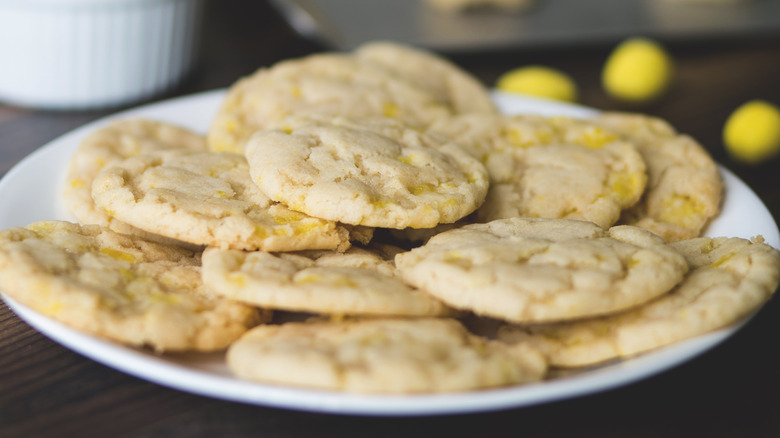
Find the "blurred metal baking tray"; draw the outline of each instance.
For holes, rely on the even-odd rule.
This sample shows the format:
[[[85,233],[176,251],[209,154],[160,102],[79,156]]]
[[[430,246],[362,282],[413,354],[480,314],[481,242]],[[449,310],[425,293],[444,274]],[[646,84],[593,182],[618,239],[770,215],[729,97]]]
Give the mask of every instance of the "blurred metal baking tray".
[[[535,0],[533,6],[521,12],[483,10],[460,13],[438,10],[425,0],[271,0],[296,31],[335,49],[349,50],[369,40],[386,39],[442,51],[473,51],[505,48],[612,42],[628,36],[641,35],[663,39],[728,38],[738,36],[762,36],[780,33],[780,0],[722,0],[718,1],[690,0]]]

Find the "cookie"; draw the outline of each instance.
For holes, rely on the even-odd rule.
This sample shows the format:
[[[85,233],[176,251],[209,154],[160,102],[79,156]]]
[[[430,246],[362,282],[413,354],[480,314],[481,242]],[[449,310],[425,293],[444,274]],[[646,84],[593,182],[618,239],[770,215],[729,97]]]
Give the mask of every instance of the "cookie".
[[[308,249],[346,249],[350,244],[350,231],[336,222],[311,217],[294,211],[269,199],[251,182],[247,162],[243,156],[225,152],[199,152],[161,151],[133,157],[102,170],[95,178],[92,192],[96,205],[118,219],[144,230],[195,244],[247,250],[289,251]]]
[[[472,224],[434,236],[424,245],[396,256],[396,265],[405,280],[437,297],[453,307],[472,311],[477,314],[519,323],[533,323],[571,319],[617,312],[648,301],[668,291],[682,279],[688,268],[684,257],[664,243],[661,238],[641,228],[626,226],[616,226],[606,231],[591,222],[556,219],[512,218],[482,224]]]
[[[355,321],[300,323],[262,326],[247,333],[230,347],[227,354],[227,363],[232,372],[242,378],[266,383],[361,393],[433,393],[472,390],[538,381],[545,375],[546,365],[538,351],[520,343],[510,348],[501,343],[472,335],[456,320],[444,318],[423,318],[419,319],[380,319]]]
[[[636,205],[624,212],[619,222],[648,229],[672,242],[698,237],[711,219],[719,213],[722,199],[723,185],[717,165],[705,149],[691,137],[677,133],[674,128],[661,119],[638,114],[612,112],[602,114],[596,118],[596,122],[620,134],[635,144],[647,164],[648,182],[644,196]]]
[[[477,220],[483,222],[514,217],[560,218],[591,221],[605,228],[616,223],[623,210],[633,206],[642,196],[647,180],[645,163],[635,146],[629,142],[620,140],[618,135],[591,122],[564,117],[545,117],[533,115],[502,115],[468,114],[438,121],[429,128],[431,132],[449,137],[486,165],[490,179],[490,188],[485,202],[476,213]]]
[[[428,294],[406,285],[397,273],[391,258],[385,257],[378,251],[353,247],[343,253],[332,251],[311,251],[291,253],[272,253],[261,251],[247,252],[235,250],[205,249],[203,256],[203,281],[216,293],[235,300],[266,308],[327,314],[348,315],[438,316],[455,314],[452,310]]]
[[[530,342],[544,351],[551,364],[560,367],[580,367],[632,356],[716,330],[734,323],[757,309],[771,297],[777,288],[780,269],[780,252],[758,240],[754,242],[738,238],[709,238],[703,237],[671,244],[686,257],[692,268],[685,279],[672,291],[643,306],[617,315],[574,322],[527,327],[507,326],[499,329],[499,337],[509,342]]]
[[[487,88],[476,78],[466,71],[442,57],[431,52],[409,46],[388,41],[377,41],[366,43],[358,47],[354,53],[356,57],[379,65],[391,71],[408,80],[419,87],[435,94],[440,101],[444,102],[453,109],[455,114],[470,113],[482,113],[497,114],[498,110]]]
[[[347,54],[335,53],[324,53],[280,62],[268,68],[261,69],[231,86],[212,122],[208,136],[209,147],[216,151],[243,152],[247,140],[255,131],[272,128],[285,118],[292,115],[321,114],[352,117],[375,116],[391,117],[415,126],[425,126],[437,118],[452,115],[453,109],[432,93],[420,88],[382,67]]]
[[[95,206],[91,193],[92,182],[98,173],[104,168],[130,157],[159,150],[177,149],[195,151],[207,151],[205,137],[180,127],[162,122],[144,119],[128,119],[114,122],[93,131],[81,142],[71,157],[67,169],[62,198],[64,205],[77,220],[84,224],[96,224],[108,227],[117,232],[141,235],[146,238],[156,238],[150,234],[117,220]]]
[[[209,351],[223,349],[251,327],[268,318],[268,314],[251,307],[212,295],[202,284],[199,254],[181,248],[162,245],[133,236],[116,233],[98,225],[82,225],[57,221],[44,221],[0,231],[0,289],[19,302],[58,321],[88,333],[133,346],[146,346],[158,351]]]
[[[402,123],[388,118],[335,118],[298,117],[285,120],[282,129],[258,132],[248,141],[246,153],[253,181],[272,199],[298,211],[317,217],[354,225],[390,228],[431,228],[440,223],[451,223],[471,213],[483,202],[488,186],[487,173],[483,165],[446,138],[429,135]]]

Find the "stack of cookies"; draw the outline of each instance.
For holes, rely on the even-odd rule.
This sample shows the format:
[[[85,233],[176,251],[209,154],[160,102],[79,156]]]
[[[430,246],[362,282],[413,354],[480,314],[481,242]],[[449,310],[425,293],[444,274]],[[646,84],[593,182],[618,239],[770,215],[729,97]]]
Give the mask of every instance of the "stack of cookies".
[[[21,303],[73,327],[127,345],[157,351],[225,351],[228,366],[238,377],[267,383],[356,392],[413,393],[474,390],[543,381],[554,369],[583,367],[639,354],[734,323],[766,302],[778,287],[780,252],[757,239],[699,237],[719,211],[723,188],[717,166],[702,147],[661,120],[637,114],[601,114],[589,119],[500,114],[487,91],[476,79],[441,57],[389,42],[371,42],[350,53],[327,53],[283,61],[240,80],[229,89],[205,136],[156,120],[120,120],[99,128],[82,141],[69,165],[62,198],[78,223],[47,221],[0,231],[0,289]]]

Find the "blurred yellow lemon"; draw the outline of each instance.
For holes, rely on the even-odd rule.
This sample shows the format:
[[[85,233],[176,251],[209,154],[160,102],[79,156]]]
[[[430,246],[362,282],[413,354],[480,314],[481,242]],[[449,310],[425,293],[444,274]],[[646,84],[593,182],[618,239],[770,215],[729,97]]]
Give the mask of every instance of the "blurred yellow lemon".
[[[724,127],[723,138],[726,149],[732,157],[740,161],[750,164],[758,163],[772,157],[780,151],[780,108],[768,102],[760,100],[752,100],[738,107],[728,118]]]
[[[672,59],[661,45],[654,41],[646,38],[634,37],[626,40],[621,43],[612,51],[605,64],[602,74],[602,84],[609,95],[616,99],[636,103],[640,103],[652,100],[660,96],[668,87],[671,82],[674,68]]]
[[[549,67],[541,66],[525,66],[507,72],[499,77],[495,87],[501,91],[525,94],[552,99],[570,102],[576,101],[578,92],[576,85],[570,77],[561,71]]]

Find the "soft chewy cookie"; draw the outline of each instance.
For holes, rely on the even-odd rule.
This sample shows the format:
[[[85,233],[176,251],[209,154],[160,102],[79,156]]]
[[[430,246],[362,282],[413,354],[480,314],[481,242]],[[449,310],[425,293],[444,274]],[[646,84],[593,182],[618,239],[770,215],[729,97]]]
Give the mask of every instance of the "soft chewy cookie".
[[[349,230],[335,222],[311,217],[291,210],[269,199],[251,182],[246,159],[240,155],[224,152],[200,152],[162,151],[133,157],[105,169],[95,177],[92,194],[97,205],[122,221],[151,232],[199,245],[251,250],[288,251],[306,249],[346,249],[349,245]]]
[[[377,41],[363,44],[354,51],[356,57],[375,63],[392,71],[423,89],[433,93],[442,101],[449,105],[453,109],[455,114],[476,112],[493,113],[499,113],[487,88],[478,80],[466,71],[447,60],[430,52],[397,43],[386,41]]]
[[[454,307],[473,311],[477,314],[520,323],[536,323],[612,313],[638,305],[667,292],[681,280],[688,268],[684,257],[664,243],[661,238],[641,228],[626,226],[614,227],[607,231],[590,222],[556,219],[511,218],[483,224],[472,224],[434,236],[424,245],[396,256],[396,264],[403,277],[412,284],[428,292]]]
[[[311,251],[292,253],[247,252],[235,250],[205,249],[203,256],[203,278],[205,283],[220,295],[243,302],[267,308],[330,314],[422,316],[433,316],[453,313],[448,307],[428,294],[406,285],[397,273],[392,261],[383,256],[381,252],[353,247],[343,253],[328,251]]]
[[[697,237],[713,217],[719,213],[723,188],[717,165],[705,149],[691,137],[677,133],[669,124],[660,119],[639,114],[621,113],[605,113],[597,117],[594,121],[620,134],[635,144],[647,164],[648,180],[646,192],[640,202],[626,211],[620,219],[620,223],[636,225],[650,230],[670,241],[677,241]]]
[[[253,308],[212,295],[202,284],[199,265],[199,255],[180,248],[157,244],[138,237],[116,233],[98,225],[79,225],[66,222],[48,221],[0,231],[0,289],[20,303],[61,322],[92,334],[134,346],[148,346],[158,351],[205,351],[223,349],[250,327],[262,321],[266,317]]]
[[[453,139],[485,164],[490,178],[490,189],[485,202],[476,213],[477,219],[482,222],[513,217],[565,218],[591,221],[605,228],[613,225],[619,218],[623,210],[635,204],[641,197],[647,181],[645,162],[633,144],[621,140],[617,134],[591,122],[563,117],[545,117],[533,115],[505,115],[467,114],[437,121],[430,127],[430,131]]]
[[[261,69],[231,86],[213,121],[208,134],[209,146],[212,150],[242,152],[246,141],[255,131],[272,127],[287,116],[307,114],[326,114],[334,116],[379,116],[392,117],[416,126],[425,126],[437,118],[453,114],[453,109],[434,94],[417,86],[386,69],[372,63],[347,54],[327,53],[283,61],[268,68]]]
[[[183,128],[166,123],[143,119],[130,119],[113,122],[90,133],[79,145],[70,159],[63,191],[63,201],[66,207],[80,223],[104,225],[118,232],[142,235],[147,238],[153,237],[146,233],[113,218],[104,211],[97,208],[91,196],[92,183],[97,174],[104,168],[130,157],[154,151],[173,149],[196,151],[207,151],[206,142],[203,136]]]
[[[766,244],[735,238],[696,238],[671,245],[685,255],[691,266],[691,271],[681,283],[669,293],[641,307],[617,315],[574,322],[527,327],[513,326],[501,327],[499,337],[509,342],[515,341],[530,342],[542,349],[553,365],[563,367],[578,367],[631,356],[700,335],[734,323],[759,307],[771,297],[777,288],[780,271],[780,253]]]
[[[240,377],[261,382],[364,393],[411,393],[461,391],[539,381],[546,373],[546,365],[538,351],[520,343],[512,347],[471,334],[456,320],[441,318],[418,319],[386,319],[334,322],[293,323],[262,327],[247,333],[228,350],[227,361],[231,370]]]
[[[441,223],[451,223],[471,213],[483,202],[488,185],[487,173],[483,165],[446,138],[426,134],[397,121],[385,118],[360,119],[300,117],[287,119],[281,129],[259,132],[253,136],[247,146],[246,153],[253,181],[272,199],[303,213],[348,224],[390,228],[429,228]]]

